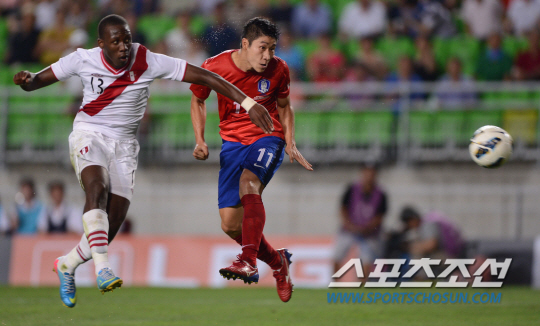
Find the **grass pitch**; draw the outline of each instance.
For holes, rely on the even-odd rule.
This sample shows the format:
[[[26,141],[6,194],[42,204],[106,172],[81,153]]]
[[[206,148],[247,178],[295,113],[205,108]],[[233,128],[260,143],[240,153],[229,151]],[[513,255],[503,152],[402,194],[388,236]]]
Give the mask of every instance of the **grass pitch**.
[[[472,325],[540,325],[540,292],[528,288],[508,287],[488,292],[502,292],[501,302],[492,304],[390,303],[361,304],[357,303],[328,303],[327,296],[328,290],[317,290],[297,289],[289,303],[281,303],[274,288],[261,288],[253,285],[245,288],[223,289],[175,289],[125,287],[102,296],[96,288],[78,288],[78,304],[72,309],[62,307],[57,288],[36,288],[0,287],[0,325],[93,325],[268,325],[366,325],[370,326],[387,325],[457,325],[461,326]],[[393,292],[398,290],[372,289],[381,292]],[[469,293],[484,291],[476,290],[465,290]]]

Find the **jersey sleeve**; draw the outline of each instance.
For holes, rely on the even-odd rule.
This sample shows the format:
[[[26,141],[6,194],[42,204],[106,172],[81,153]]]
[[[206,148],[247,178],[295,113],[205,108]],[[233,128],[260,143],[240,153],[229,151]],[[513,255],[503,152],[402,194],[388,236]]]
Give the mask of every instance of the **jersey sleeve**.
[[[284,64],[283,75],[278,91],[278,98],[286,98],[289,96],[290,92],[290,80],[289,69],[286,63],[282,63]]]
[[[192,90],[193,95],[200,99],[205,100],[208,98],[212,90],[209,87],[201,85],[196,84],[192,84],[190,87],[191,92]],[[207,69],[207,64],[208,60],[201,65],[202,68]]]
[[[187,62],[183,59],[175,58],[161,54],[154,53],[148,50],[147,57],[148,69],[152,77],[153,78],[157,78],[170,80],[183,81],[185,74],[187,66]]]
[[[59,59],[60,60],[50,66],[56,78],[60,81],[66,80],[71,77],[79,74],[79,70],[81,66],[82,60],[80,53],[76,51],[66,56]]]

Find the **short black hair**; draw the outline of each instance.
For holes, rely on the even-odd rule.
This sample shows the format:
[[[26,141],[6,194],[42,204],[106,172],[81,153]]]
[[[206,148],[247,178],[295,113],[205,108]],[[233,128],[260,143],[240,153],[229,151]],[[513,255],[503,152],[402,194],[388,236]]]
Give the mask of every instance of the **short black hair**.
[[[48,186],[49,192],[56,188],[60,189],[63,193],[65,188],[63,181],[56,180],[51,182],[50,182]]]
[[[29,177],[23,177],[20,181],[19,183],[20,187],[26,186],[30,187],[34,192],[35,190],[35,184],[33,178]]]
[[[128,24],[127,20],[123,17],[119,15],[113,14],[107,16],[102,19],[101,20],[98,25],[98,36],[101,40],[104,37],[106,28],[109,26],[128,25]]]
[[[413,219],[421,219],[421,217],[417,210],[414,208],[410,206],[405,206],[401,212],[400,217],[401,221],[406,222]]]
[[[246,38],[250,46],[254,40],[262,36],[267,36],[273,38],[277,41],[281,33],[279,29],[276,24],[267,19],[260,17],[256,17],[251,19],[244,25],[241,37],[242,39]]]

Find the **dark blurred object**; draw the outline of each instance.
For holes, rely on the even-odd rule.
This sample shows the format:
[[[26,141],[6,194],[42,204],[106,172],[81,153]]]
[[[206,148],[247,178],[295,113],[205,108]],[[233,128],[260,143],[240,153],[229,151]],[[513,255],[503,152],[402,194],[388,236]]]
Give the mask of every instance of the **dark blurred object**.
[[[35,26],[35,19],[34,15],[30,13],[26,13],[19,19],[13,14],[9,19],[14,30],[11,30],[8,39],[8,48],[6,58],[6,64],[23,63],[34,63],[38,61],[35,53],[35,49],[38,43],[39,33]]]
[[[219,3],[214,10],[214,18],[211,24],[206,29],[203,34],[202,39],[210,56],[214,56],[226,50],[238,48],[240,43],[239,37],[234,29],[226,22],[224,10],[224,3]]]

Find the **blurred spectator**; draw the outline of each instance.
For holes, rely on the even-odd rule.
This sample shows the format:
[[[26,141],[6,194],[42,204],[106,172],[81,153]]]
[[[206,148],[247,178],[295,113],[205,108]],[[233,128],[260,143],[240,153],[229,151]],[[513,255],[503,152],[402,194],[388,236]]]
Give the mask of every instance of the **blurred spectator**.
[[[424,8],[420,18],[422,33],[431,37],[449,38],[455,35],[457,31],[452,15],[449,9],[446,5],[449,2],[445,1],[440,2],[436,0],[423,0]]]
[[[510,56],[504,52],[504,51],[501,47],[501,35],[498,33],[492,33],[487,40],[487,45],[485,51],[479,56],[476,67],[476,77],[478,80],[491,81],[498,81],[510,79],[510,74],[512,67],[512,60]]]
[[[276,51],[276,55],[282,59],[286,62],[290,70],[294,70],[295,76],[302,76],[304,67],[304,57],[302,52],[299,47],[295,44],[291,35],[287,30],[282,30]]]
[[[82,100],[83,86],[81,78],[77,75],[75,75],[66,80],[61,82],[62,85],[65,86],[65,90],[70,94],[74,95],[74,101],[68,110],[68,113],[75,115],[78,111]],[[89,37],[86,31],[82,29],[76,29],[70,35],[68,43],[69,47],[62,53],[62,57],[63,57],[77,50],[77,48],[85,48]]]
[[[460,234],[456,228],[441,214],[433,212],[423,217],[412,207],[405,207],[401,213],[400,218],[404,225],[404,240],[410,257],[414,259],[425,258],[434,258],[438,259],[457,258],[461,256],[464,244]]]
[[[358,83],[374,81],[375,79],[368,68],[362,63],[357,61],[353,61],[347,70],[343,81]],[[356,108],[361,108],[365,106],[370,105],[375,98],[374,94],[376,93],[376,86],[371,84],[361,86],[363,90],[370,90],[370,89],[374,92],[369,94],[363,93],[359,93],[354,89],[345,96],[349,101],[349,106]]]
[[[215,8],[212,24],[207,27],[203,34],[202,38],[206,44],[206,49],[210,56],[214,56],[224,51],[235,48],[239,46],[237,33],[227,22],[225,18],[224,3],[219,3]]]
[[[20,190],[15,197],[16,224],[15,226],[17,233],[24,234],[36,234],[38,230],[38,221],[45,218],[45,209],[42,203],[36,197],[36,192],[34,182],[31,178],[26,178],[21,180],[20,185]]]
[[[514,33],[517,35],[522,35],[526,32],[535,28],[537,28],[540,18],[540,0],[512,0],[509,5],[507,15],[513,28]]]
[[[514,68],[514,77],[518,80],[540,80],[540,43],[539,34],[538,30],[535,29],[530,31],[527,35],[528,41],[528,50],[518,53],[515,59]]]
[[[0,235],[8,233],[11,231],[11,225],[10,220],[6,211],[2,205],[1,199],[0,201]]]
[[[226,20],[228,24],[235,28],[237,32],[241,32],[245,23],[250,19],[256,17],[258,12],[258,8],[253,1],[245,0],[231,0],[226,2],[225,13]]]
[[[401,56],[398,61],[397,71],[392,73],[388,76],[387,81],[392,83],[399,82],[418,82],[422,81],[420,76],[414,72],[414,67],[412,59],[407,56]]]
[[[118,14],[123,15],[128,12],[135,12],[133,7],[134,3],[127,0],[101,0],[97,1],[99,13],[99,17],[103,17],[112,14]]]
[[[477,98],[475,88],[475,84],[471,78],[462,74],[462,70],[461,61],[457,58],[452,58],[447,62],[446,73],[437,84],[435,91],[440,106],[447,109],[452,108],[461,109],[475,106],[477,103]]]
[[[87,30],[90,19],[91,11],[89,6],[87,2],[78,0],[76,1],[70,1],[68,6],[66,6],[67,12],[65,20],[65,25],[71,28],[78,29]]]
[[[42,65],[47,66],[59,60],[64,51],[69,48],[69,38],[73,30],[65,25],[65,16],[63,12],[59,11],[56,16],[55,24],[52,27],[41,32],[36,49],[36,53]]]
[[[318,40],[319,44],[318,50],[311,54],[307,60],[306,66],[308,77],[311,81],[320,82],[335,82],[341,80],[345,66],[345,57],[338,51],[332,48],[330,35],[326,34],[320,36]]]
[[[145,35],[138,27],[138,18],[133,11],[128,13],[124,15],[124,17],[127,21],[132,35],[132,42],[140,43],[141,44],[146,45],[147,40]]]
[[[423,36],[418,36],[415,41],[416,51],[416,55],[414,64],[415,68],[415,72],[420,76],[422,80],[427,81],[435,81],[438,76],[437,66],[431,43],[427,37]]]
[[[453,22],[450,10],[439,1],[431,0],[400,0],[395,4],[390,6],[388,10],[388,14],[390,22],[389,26],[392,33],[400,35],[407,35],[411,37],[415,37],[422,35],[446,38],[453,36],[456,32],[456,28]]]
[[[38,61],[35,55],[35,49],[37,45],[39,36],[39,32],[35,27],[35,16],[31,13],[27,13],[22,16],[20,21],[16,19],[14,15],[11,16],[13,27],[17,29],[10,32],[8,39],[8,45],[6,59],[6,64],[21,63],[29,63]]]
[[[397,71],[390,74],[387,79],[388,87],[387,99],[393,103],[392,107],[394,114],[402,113],[403,107],[408,102],[404,100],[404,96],[400,94],[399,88],[401,83],[411,83],[421,82],[422,80],[419,75],[414,72],[414,67],[412,59],[407,56],[401,56],[398,61]],[[426,99],[426,94],[421,91],[413,88],[417,86],[411,85],[410,94],[409,92],[408,99],[412,102]]]
[[[388,68],[385,61],[383,57],[375,48],[375,40],[371,37],[365,37],[360,40],[360,48],[358,53],[356,56],[356,61],[362,65],[367,71],[381,81],[388,73]]]
[[[294,8],[292,20],[292,27],[294,35],[301,38],[316,38],[319,36],[330,32],[332,20],[330,8],[318,0],[305,0]]]
[[[338,28],[341,35],[346,38],[354,38],[358,39],[363,37],[380,35],[385,31],[387,23],[386,16],[386,8],[379,0],[356,0],[345,6],[339,19]]]
[[[267,10],[272,21],[277,24],[283,29],[291,29],[291,25],[293,12],[293,7],[289,0],[277,0],[272,7]]]
[[[479,39],[487,39],[490,34],[501,31],[503,10],[499,0],[464,0],[462,7],[462,17],[467,27],[468,33]]]
[[[54,23],[57,18],[57,14],[58,8],[57,1],[53,0],[42,0],[35,6],[36,28],[41,31],[53,27]]]
[[[342,198],[341,204],[340,217],[341,227],[336,239],[334,255],[334,271],[339,270],[342,262],[346,257],[352,247],[357,244],[365,275],[371,270],[374,260],[382,254],[381,249],[380,234],[383,218],[387,210],[387,200],[385,192],[380,188],[377,182],[377,167],[373,165],[367,165],[362,168],[361,175],[361,179],[348,187]]]
[[[184,59],[188,51],[191,44],[190,41],[190,13],[187,11],[179,11],[176,16],[176,26],[165,35],[165,40],[167,47],[167,54],[173,57]]]
[[[46,208],[46,214],[42,216],[43,218],[38,221],[38,231],[42,233],[72,233],[78,235],[84,232],[82,221],[83,210],[65,202],[65,187],[62,181],[55,181],[49,184],[49,189],[50,203]]]
[[[227,0],[198,0],[197,2],[198,8],[204,16],[207,16],[212,15],[215,10],[216,6],[225,2]]]

